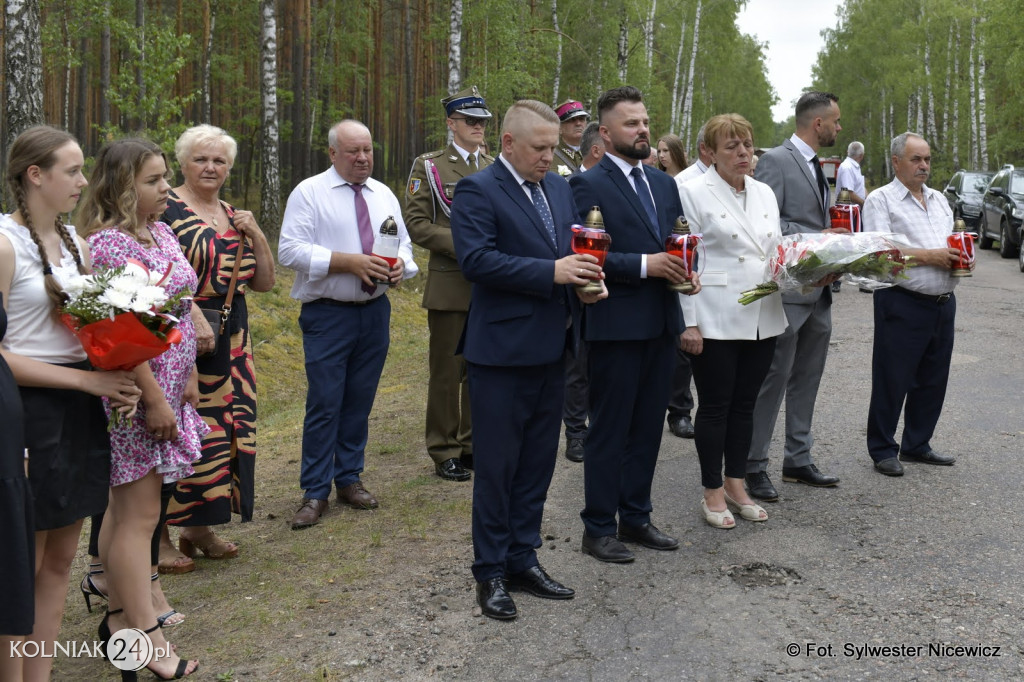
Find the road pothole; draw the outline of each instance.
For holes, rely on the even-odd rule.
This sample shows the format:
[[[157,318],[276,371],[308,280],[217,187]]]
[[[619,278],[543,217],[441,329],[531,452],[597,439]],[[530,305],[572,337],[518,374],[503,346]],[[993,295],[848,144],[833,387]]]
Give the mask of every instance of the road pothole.
[[[796,570],[791,568],[769,564],[762,562],[754,562],[746,564],[726,566],[722,568],[723,572],[737,583],[746,587],[761,587],[798,584],[802,582],[802,578]]]

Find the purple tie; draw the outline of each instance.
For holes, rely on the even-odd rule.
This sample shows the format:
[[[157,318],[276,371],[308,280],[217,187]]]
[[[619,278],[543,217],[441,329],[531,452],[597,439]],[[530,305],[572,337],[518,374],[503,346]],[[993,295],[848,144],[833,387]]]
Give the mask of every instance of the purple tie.
[[[368,208],[367,204],[362,194],[364,186],[360,184],[349,184],[354,192],[354,202],[358,228],[363,254],[371,254],[374,241],[373,229],[371,225]],[[376,290],[376,286],[366,284],[365,282],[361,282],[361,289],[365,292],[372,295]]]

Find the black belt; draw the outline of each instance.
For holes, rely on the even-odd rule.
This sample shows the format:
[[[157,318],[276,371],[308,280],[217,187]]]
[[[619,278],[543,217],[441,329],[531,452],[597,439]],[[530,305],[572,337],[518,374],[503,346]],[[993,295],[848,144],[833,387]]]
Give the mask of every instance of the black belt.
[[[320,298],[307,302],[309,304],[320,304],[332,306],[343,307],[365,306],[376,302],[386,297],[382,295],[377,297],[365,300],[355,301],[345,301],[327,298]]]
[[[937,304],[944,304],[953,298],[953,292],[949,292],[937,295],[926,294],[911,290],[898,286],[891,287],[891,289],[911,297]]]

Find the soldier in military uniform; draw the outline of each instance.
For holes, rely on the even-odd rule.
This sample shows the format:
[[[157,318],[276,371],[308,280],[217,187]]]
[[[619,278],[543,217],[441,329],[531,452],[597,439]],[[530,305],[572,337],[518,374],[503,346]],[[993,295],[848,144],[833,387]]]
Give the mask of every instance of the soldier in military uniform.
[[[580,148],[582,135],[590,117],[589,113],[585,110],[581,102],[573,100],[567,100],[556,107],[555,112],[560,118],[560,142],[554,153],[554,158],[552,164],[552,169],[565,177],[578,172],[583,158]]]
[[[456,259],[450,225],[451,204],[455,186],[460,179],[490,165],[494,159],[481,152],[487,121],[492,117],[476,87],[471,87],[442,100],[447,115],[446,123],[454,139],[446,148],[421,155],[414,161],[406,190],[405,222],[412,241],[430,251],[426,284],[422,304],[428,310],[429,344],[429,375],[425,436],[427,451],[434,462],[437,475],[447,480],[465,481],[470,479],[472,466],[471,418],[465,362],[455,351],[465,323],[470,300],[471,285],[464,279]]]

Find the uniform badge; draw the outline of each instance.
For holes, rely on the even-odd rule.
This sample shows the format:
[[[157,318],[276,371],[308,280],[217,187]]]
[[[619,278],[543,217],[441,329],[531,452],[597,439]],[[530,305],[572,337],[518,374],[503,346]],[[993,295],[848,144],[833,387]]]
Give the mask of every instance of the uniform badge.
[[[415,194],[421,186],[421,179],[411,179],[409,184],[408,191],[410,195]]]
[[[443,187],[445,195],[450,199],[452,199],[454,195],[455,187],[455,183],[445,183]]]

